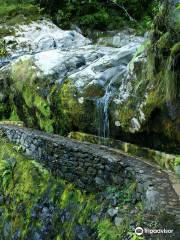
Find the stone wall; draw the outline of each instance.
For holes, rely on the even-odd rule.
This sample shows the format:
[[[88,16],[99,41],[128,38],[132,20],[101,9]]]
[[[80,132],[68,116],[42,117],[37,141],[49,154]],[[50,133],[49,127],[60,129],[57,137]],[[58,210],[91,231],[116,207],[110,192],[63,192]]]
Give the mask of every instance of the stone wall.
[[[105,138],[90,134],[79,132],[72,132],[67,136],[69,137],[78,140],[82,142],[89,142],[95,144],[100,144],[117,149],[121,150],[124,152],[134,156],[142,158],[147,159],[156,163],[161,167],[166,169],[169,170],[175,171],[176,174],[180,173],[180,172],[179,168],[176,168],[175,165],[176,160],[179,156],[174,154],[170,154],[163,152],[158,151],[153,149],[147,148],[119,140],[114,139],[110,138]]]
[[[79,187],[83,188],[89,191],[94,189],[103,187],[110,184],[113,185],[120,185],[124,182],[125,174],[124,167],[118,163],[118,159],[112,158],[112,156],[108,155],[102,150],[97,150],[90,146],[85,144],[81,144],[76,141],[67,139],[63,137],[55,135],[48,135],[39,131],[34,131],[30,129],[9,126],[1,127],[10,141],[11,141],[22,146],[24,150],[26,155],[30,156],[40,161],[44,165],[50,169],[54,174],[62,177],[62,178],[74,183]]]
[[[175,215],[180,219],[180,209],[178,205],[178,197],[172,186],[167,174],[154,166],[135,158],[118,153],[112,152],[108,147],[87,143],[83,143],[57,135],[50,134],[22,127],[10,125],[0,125],[0,132],[9,139],[13,143],[19,144],[23,147],[25,154],[37,160],[46,167],[50,169],[53,174],[61,177],[88,191],[95,191],[101,189],[109,185],[121,185],[133,179],[137,182],[137,187],[135,193],[135,200],[142,200],[144,204],[145,209],[149,211],[157,211],[164,210]]]

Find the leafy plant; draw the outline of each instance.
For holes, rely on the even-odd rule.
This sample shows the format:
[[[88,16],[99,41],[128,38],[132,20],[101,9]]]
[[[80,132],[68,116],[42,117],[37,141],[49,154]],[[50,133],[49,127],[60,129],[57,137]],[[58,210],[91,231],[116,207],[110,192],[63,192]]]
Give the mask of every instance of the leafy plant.
[[[123,236],[127,233],[129,226],[129,220],[127,219],[125,219],[121,225],[117,227],[111,223],[109,219],[103,219],[98,225],[98,236],[100,240],[117,240],[122,239]]]
[[[0,57],[4,57],[8,55],[8,54],[5,43],[4,41],[0,40]]]
[[[145,1],[131,0],[130,1],[124,0],[111,0],[107,1],[97,0],[67,1],[50,1],[40,0],[40,5],[46,9],[44,10],[53,13],[53,17],[56,22],[63,28],[69,28],[71,23],[77,24],[84,30],[88,29],[86,28],[93,29],[112,30],[120,28],[128,23],[130,26],[139,28],[139,24],[143,28],[151,25],[154,10],[156,5],[157,5],[156,1],[151,1],[143,0]]]
[[[125,185],[122,189],[118,189],[115,187],[107,187],[107,189],[106,190],[109,195],[110,200],[112,197],[117,199],[120,204],[123,205],[129,203],[131,203],[133,199],[133,195],[135,191],[137,184],[136,182],[130,182],[129,184]]]
[[[15,182],[14,179],[14,172],[16,164],[16,159],[14,158],[10,158],[6,160],[1,160],[0,163],[0,177],[2,184],[3,189],[4,187],[4,192],[5,192],[7,188],[11,181],[12,181],[14,187]]]
[[[176,166],[180,166],[180,156],[177,156],[175,160],[174,166],[175,165]]]
[[[137,236],[135,232],[128,232],[128,236],[129,235],[131,240],[144,240],[144,237],[142,236]]]
[[[38,5],[36,5],[34,1],[29,1],[11,0],[0,0],[0,24],[1,22],[4,23],[15,24],[20,22],[21,23],[25,21],[25,18],[29,20],[31,20],[38,19],[41,12],[41,10]]]

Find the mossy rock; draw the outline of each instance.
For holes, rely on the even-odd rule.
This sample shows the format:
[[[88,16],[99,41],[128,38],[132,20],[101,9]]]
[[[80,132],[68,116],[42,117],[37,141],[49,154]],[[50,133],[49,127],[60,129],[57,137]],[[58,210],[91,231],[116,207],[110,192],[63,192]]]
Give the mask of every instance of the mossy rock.
[[[0,143],[0,184],[1,188],[0,193],[1,199],[0,208],[3,213],[0,217],[0,233],[1,237],[8,239],[14,238],[18,231],[18,236],[23,239],[33,239],[35,235],[39,234],[46,239],[56,239],[64,233],[65,238],[70,240],[74,238],[74,229],[76,225],[84,225],[86,224],[93,228],[93,225],[88,221],[92,213],[96,214],[100,206],[97,202],[94,195],[90,194],[88,197],[84,192],[77,189],[70,183],[68,183],[62,179],[53,177],[51,173],[34,160],[28,159],[21,154],[21,148],[18,146],[14,146],[6,142],[6,140],[1,138]],[[60,217],[64,212],[68,212],[70,218],[66,219],[66,221],[62,222]],[[6,227],[6,232],[3,231]],[[8,200],[8,206],[6,203]]]
[[[71,131],[71,129],[75,129],[85,131],[91,131],[92,128],[93,130],[93,122],[95,119],[95,107],[93,101],[83,97],[79,92],[72,82],[72,81],[67,79],[59,89],[57,94],[56,94],[54,99],[53,93],[52,95],[54,104],[56,101],[56,111],[59,112],[59,116],[55,116],[58,118],[57,120],[63,131],[67,133]],[[57,88],[58,90],[58,85]]]
[[[12,82],[11,88],[12,94],[12,98],[15,106],[15,110],[19,118],[20,119],[25,122],[26,126],[33,127],[39,128],[48,132],[53,132],[53,121],[50,107],[50,103],[48,95],[46,91],[48,84],[48,79],[45,81],[37,76],[37,71],[33,63],[29,60],[23,60],[25,61],[20,61],[12,66],[11,72]],[[20,77],[23,76],[23,79]]]
[[[173,56],[177,55],[180,51],[180,42],[178,42],[174,44],[171,49],[171,55]]]
[[[19,119],[23,121],[27,126],[41,129],[50,132],[65,134],[73,130],[90,131],[94,131],[95,109],[94,102],[89,98],[82,95],[74,85],[71,80],[67,79],[61,86],[57,83],[52,84],[52,77],[44,76],[39,73],[37,68],[30,59],[24,59],[26,60],[21,60],[12,65],[11,71],[12,85],[11,83],[12,100]],[[87,114],[88,111],[91,114]],[[23,76],[23,79],[20,77]]]
[[[172,37],[170,32],[165,32],[167,33],[163,34],[157,42],[157,48],[164,49],[168,49],[170,50],[171,45]]]
[[[12,239],[17,236],[17,231],[19,238],[26,239],[33,239],[37,235],[45,239],[63,239],[72,240],[77,238],[81,232],[85,233],[86,239],[90,240],[94,238],[109,236],[107,240],[118,240],[120,236],[124,236],[128,234],[130,230],[130,223],[128,215],[124,219],[123,223],[118,228],[111,219],[107,217],[105,213],[109,207],[110,202],[106,203],[107,200],[103,202],[100,197],[102,193],[86,193],[82,190],[76,188],[73,184],[66,181],[57,176],[53,176],[46,168],[36,161],[28,158],[23,155],[23,149],[19,146],[8,143],[1,135],[0,144],[0,208],[2,213],[0,216],[0,234],[3,239]],[[132,209],[131,202],[133,202],[134,194],[138,184],[134,181],[131,181],[120,188],[109,186],[105,189],[108,200],[117,196],[119,200],[119,208],[122,209],[125,203],[128,208],[127,212]],[[142,215],[142,205],[139,201],[135,206]],[[134,220],[139,223],[143,220],[135,215]],[[76,231],[77,227],[79,229],[87,229],[87,231]],[[98,216],[101,212],[101,217]],[[93,218],[97,219],[94,222]],[[113,235],[108,235],[113,232]],[[108,224],[108,231],[106,228]]]
[[[102,86],[101,86],[97,84],[90,84],[92,85],[88,85],[83,91],[83,95],[87,98],[92,97],[90,98],[94,97],[99,98],[104,96],[105,91]]]

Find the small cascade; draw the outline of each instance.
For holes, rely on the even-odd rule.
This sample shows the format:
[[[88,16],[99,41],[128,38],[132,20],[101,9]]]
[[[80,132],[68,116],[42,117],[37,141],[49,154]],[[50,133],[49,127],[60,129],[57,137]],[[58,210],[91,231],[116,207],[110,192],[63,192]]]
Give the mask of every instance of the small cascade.
[[[112,80],[111,80],[108,85],[106,89],[105,95],[103,97],[98,99],[96,103],[97,108],[98,122],[98,136],[106,138],[110,136],[109,119],[109,105],[110,101],[113,91],[112,84]]]
[[[106,89],[104,96],[96,100],[97,116],[98,136],[106,138],[110,137],[109,115],[109,106],[110,102],[117,92],[117,88],[118,84],[120,87],[123,83],[124,79],[126,79],[127,73],[127,66],[124,65],[120,65],[115,71],[119,72],[115,74],[114,75],[113,73],[111,78],[106,85],[105,89]]]

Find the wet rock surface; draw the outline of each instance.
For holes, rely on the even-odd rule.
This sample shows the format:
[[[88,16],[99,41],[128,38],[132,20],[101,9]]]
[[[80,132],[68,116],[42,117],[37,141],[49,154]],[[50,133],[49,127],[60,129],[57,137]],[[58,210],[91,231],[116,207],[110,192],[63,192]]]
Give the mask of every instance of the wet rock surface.
[[[1,89],[0,93],[1,115],[7,118],[13,113],[29,127],[36,128],[50,132],[65,134],[71,131],[81,131],[96,134],[100,136],[107,137],[120,138],[127,141],[160,149],[169,147],[170,151],[178,151],[179,131],[179,100],[172,103],[168,101],[164,102],[163,98],[159,99],[156,95],[156,88],[148,78],[147,63],[147,45],[150,38],[144,37],[136,36],[134,31],[130,29],[126,29],[119,32],[112,36],[101,38],[94,43],[76,30],[64,31],[60,29],[48,20],[42,20],[26,25],[20,25],[13,27],[14,36],[7,36],[3,38],[9,55],[0,59],[1,68],[0,69],[1,76],[0,81]],[[23,81],[20,82],[21,76],[23,76]],[[167,126],[172,126],[170,131]]]
[[[15,106],[22,100],[26,106],[27,110],[23,120],[28,126],[39,127],[44,130],[44,126],[40,122],[39,118],[37,122],[32,115],[33,121],[32,125],[28,119],[31,111],[38,110],[34,104],[30,105],[23,92],[26,92],[28,83],[30,90],[42,100],[50,109],[51,115],[55,111],[61,115],[66,125],[60,124],[63,131],[66,132],[75,127],[81,128],[87,128],[87,125],[91,125],[90,130],[94,129],[102,135],[109,135],[109,105],[112,100],[116,98],[119,93],[123,99],[128,97],[126,93],[124,96],[124,85],[129,74],[127,66],[138,48],[144,41],[144,37],[137,37],[132,33],[128,31],[123,31],[119,35],[121,36],[118,41],[118,48],[111,46],[106,46],[99,44],[94,44],[88,39],[84,37],[78,32],[74,31],[63,31],[47,20],[42,20],[26,25],[20,25],[14,27],[15,36],[5,36],[4,40],[7,46],[8,56],[1,59],[1,71],[3,83],[9,78],[12,85],[12,89],[19,92],[21,96],[17,96],[12,93]],[[57,124],[54,118],[57,116],[44,115],[44,112],[39,109],[44,118],[52,122],[53,129],[57,132]],[[18,82],[20,75],[24,76],[20,90]],[[78,112],[71,111],[72,104],[79,108]],[[87,110],[92,109],[90,116],[86,120]],[[99,119],[94,119],[95,115],[99,115]],[[17,109],[15,108],[18,115],[21,118]],[[100,122],[98,126],[96,120]],[[1,94],[5,95],[4,90]],[[70,117],[71,122],[67,121]],[[30,93],[28,97],[32,97]]]

